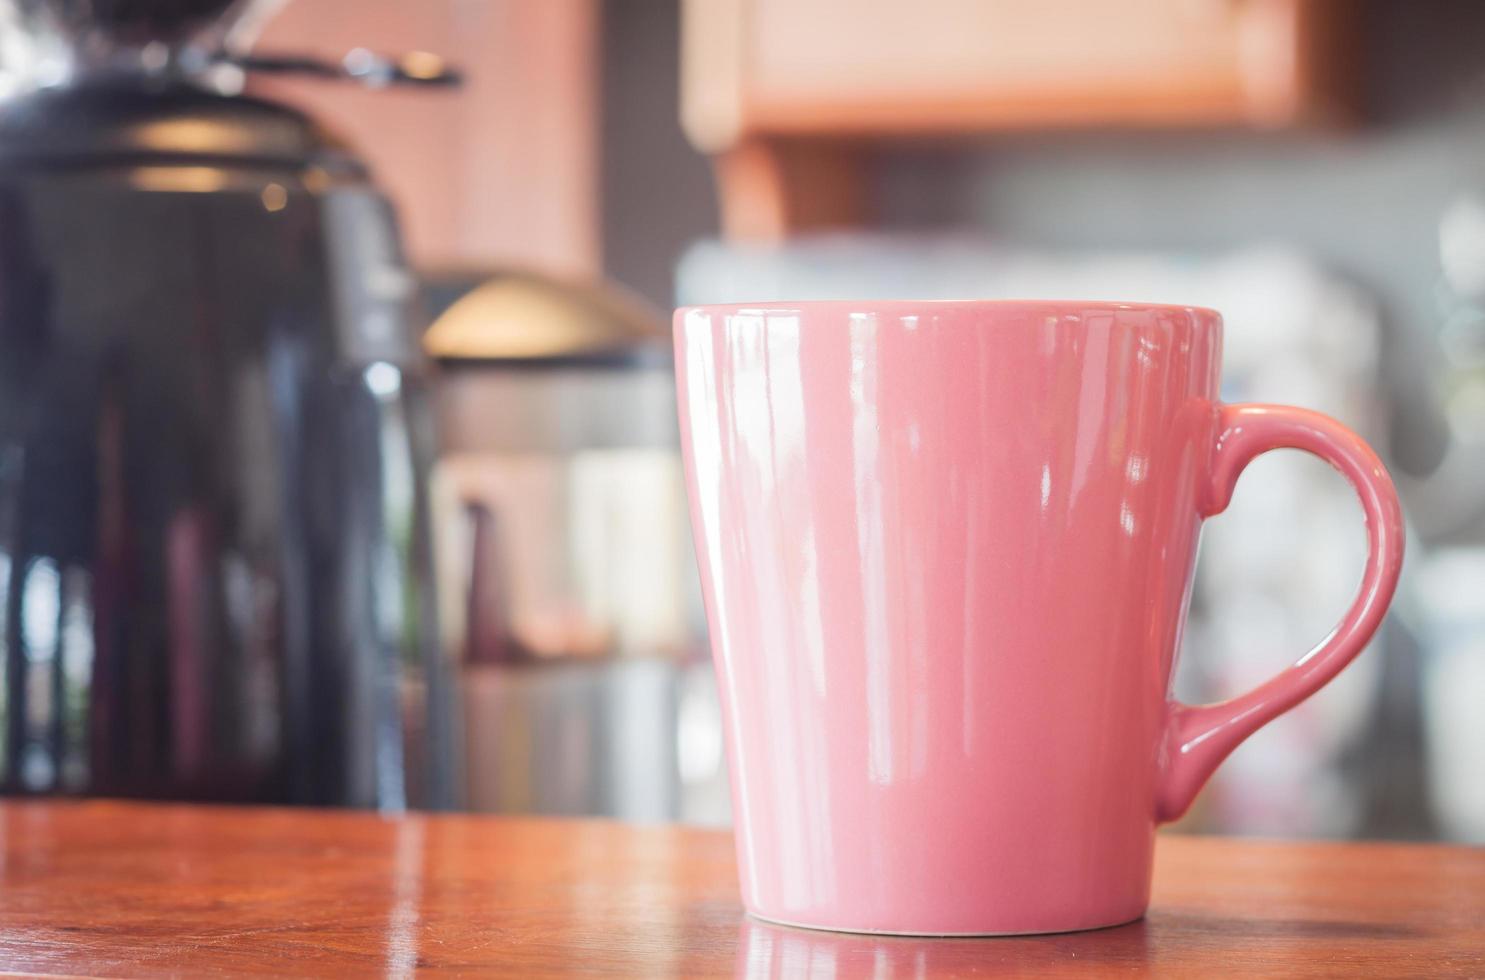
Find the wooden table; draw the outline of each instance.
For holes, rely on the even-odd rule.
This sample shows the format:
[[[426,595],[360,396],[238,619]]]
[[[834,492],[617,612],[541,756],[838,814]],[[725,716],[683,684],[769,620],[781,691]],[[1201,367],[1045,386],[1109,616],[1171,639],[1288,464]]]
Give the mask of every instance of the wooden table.
[[[437,816],[384,819],[370,814],[123,804],[122,803],[0,803],[0,970],[81,975],[256,974],[495,973],[522,978],[571,972],[641,977],[726,975],[851,976],[1139,974],[1319,976],[1485,976],[1485,850],[1421,845],[1268,843],[1167,836],[1159,845],[1153,908],[1141,923],[1095,932],[1015,939],[943,940],[876,938],[774,927],[744,918],[738,902],[730,837],[726,833],[596,822]]]

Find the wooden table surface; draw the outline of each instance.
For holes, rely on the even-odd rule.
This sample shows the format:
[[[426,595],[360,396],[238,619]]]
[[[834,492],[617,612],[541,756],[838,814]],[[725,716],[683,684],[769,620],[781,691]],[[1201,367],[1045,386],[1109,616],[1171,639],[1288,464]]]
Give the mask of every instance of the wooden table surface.
[[[176,974],[403,974],[418,971],[533,977],[567,972],[638,977],[735,975],[851,977],[1120,975],[1485,976],[1485,850],[1423,845],[1269,843],[1165,836],[1159,844],[1152,910],[1140,923],[1095,932],[1009,939],[907,939],[833,934],[765,925],[745,918],[738,903],[730,836],[717,832],[594,822],[437,816],[390,819],[358,813],[122,804],[9,802],[0,805],[0,971],[117,976]]]

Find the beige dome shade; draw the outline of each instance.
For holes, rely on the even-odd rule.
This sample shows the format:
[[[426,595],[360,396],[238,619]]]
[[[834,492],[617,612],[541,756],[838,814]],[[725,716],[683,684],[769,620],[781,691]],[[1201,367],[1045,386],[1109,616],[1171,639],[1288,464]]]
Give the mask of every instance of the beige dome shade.
[[[442,359],[534,360],[586,356],[656,342],[665,337],[664,314],[638,297],[607,282],[568,280],[525,271],[500,273],[461,297],[434,322],[424,336],[424,347],[431,356]]]

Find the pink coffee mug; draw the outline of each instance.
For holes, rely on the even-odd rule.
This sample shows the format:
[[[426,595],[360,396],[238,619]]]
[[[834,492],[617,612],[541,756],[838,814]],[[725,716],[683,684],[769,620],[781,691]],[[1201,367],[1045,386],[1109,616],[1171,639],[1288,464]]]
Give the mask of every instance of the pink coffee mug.
[[[1009,934],[1089,929],[1138,919],[1147,908],[1155,825],[1181,816],[1217,764],[1254,730],[1318,690],[1360,651],[1382,619],[1397,582],[1405,537],[1398,499],[1380,460],[1355,434],[1329,418],[1297,408],[1217,403],[1221,317],[1201,308],[1087,302],[818,302],[687,308],[674,318],[680,412],[693,521],[729,746],[741,888],[747,910],[761,919],[820,928],[914,934]],[[1189,707],[1170,698],[1170,680],[1187,608],[1200,522],[1224,509],[1247,462],[1278,447],[1307,449],[1350,480],[1364,508],[1370,550],[1356,602],[1322,644],[1255,691],[1221,704]]]

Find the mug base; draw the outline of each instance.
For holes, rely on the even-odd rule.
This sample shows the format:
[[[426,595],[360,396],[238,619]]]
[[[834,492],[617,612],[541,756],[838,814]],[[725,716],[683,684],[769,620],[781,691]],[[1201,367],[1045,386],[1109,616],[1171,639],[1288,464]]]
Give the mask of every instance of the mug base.
[[[748,909],[748,916],[765,923],[796,929],[850,934],[924,938],[1006,938],[1022,936],[1054,935],[1108,929],[1130,924],[1144,918],[1145,911],[1131,917],[1121,916],[1112,921],[1070,927],[1027,930],[993,931],[928,931],[868,928],[858,928],[830,925],[819,925],[771,917]]]

